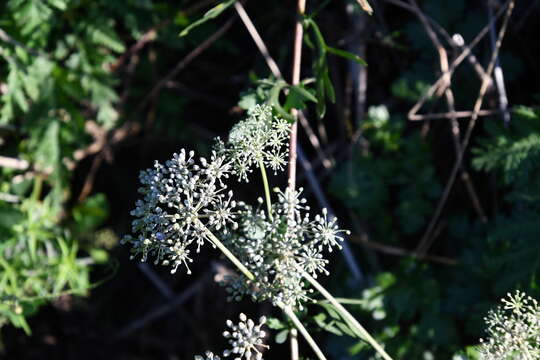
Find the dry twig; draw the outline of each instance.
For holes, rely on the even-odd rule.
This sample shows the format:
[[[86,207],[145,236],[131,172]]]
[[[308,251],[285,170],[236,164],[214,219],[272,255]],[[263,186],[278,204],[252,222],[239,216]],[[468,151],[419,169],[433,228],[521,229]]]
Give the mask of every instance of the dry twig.
[[[474,104],[473,113],[463,140],[461,144],[461,148],[449,178],[430,223],[416,249],[419,254],[425,254],[431,245],[430,236],[439,218],[446,203],[451,190],[455,181],[456,175],[461,167],[465,152],[477,120],[486,93],[490,82],[490,76],[493,71],[501,44],[507,28],[508,22],[514,7],[514,0],[510,0],[508,4],[503,22],[499,32],[496,44],[486,71],[488,75],[483,79],[478,96]]]

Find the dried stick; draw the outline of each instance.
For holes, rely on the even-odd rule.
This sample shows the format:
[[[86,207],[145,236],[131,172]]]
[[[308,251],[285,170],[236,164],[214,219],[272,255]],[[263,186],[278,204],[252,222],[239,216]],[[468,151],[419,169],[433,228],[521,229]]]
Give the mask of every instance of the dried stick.
[[[433,216],[428,227],[416,249],[419,254],[425,254],[431,245],[430,236],[438,220],[447,201],[458,171],[460,168],[473,130],[486,93],[491,79],[487,75],[483,80],[473,109],[473,113],[463,140],[461,144],[461,150],[457,158],[446,186]],[[510,0],[508,4],[502,26],[499,32],[495,48],[493,52],[489,63],[486,72],[489,76],[492,74],[501,44],[505,34],[509,19],[514,7],[514,0]]]
[[[303,30],[301,19],[305,12],[306,0],[298,0],[297,5],[297,19],[295,29],[293,52],[292,79],[291,85],[298,85],[300,81],[301,61],[302,52]],[[297,121],[295,121],[291,127],[289,146],[288,177],[288,184],[289,190],[294,191],[296,186],[296,172],[297,150]],[[291,114],[296,120],[298,116],[298,109],[292,109]]]
[[[455,49],[459,49],[463,50],[463,44],[460,45],[454,38],[450,36],[446,30],[441,26],[432,18],[424,14],[424,15],[429,22],[445,39],[450,46]],[[471,64],[481,80],[482,80],[485,75],[485,72],[483,68],[478,62],[475,56],[471,53],[467,54],[467,58]],[[417,13],[414,7],[400,0],[385,0],[385,1],[405,9],[413,13]],[[501,14],[500,12],[498,16]]]
[[[182,59],[167,75],[158,82],[144,98],[135,111],[136,114],[140,113],[150,100],[154,98],[159,91],[163,87],[175,76],[208,48],[225,33],[231,27],[234,22],[235,18],[231,18],[225,24],[202,43]],[[78,151],[78,157],[81,159],[89,154],[107,151],[113,143],[117,142],[124,138],[128,134],[140,131],[140,125],[132,121],[128,121],[120,128],[113,131],[105,137],[104,141],[100,139],[82,151]],[[82,201],[91,193],[95,179],[97,171],[103,160],[103,153],[97,155],[92,164],[90,173],[85,182],[78,198],[79,201]]]
[[[280,70],[277,64],[274,60],[270,55],[268,50],[265,44],[247,13],[246,12],[241,2],[235,2],[234,7],[245,26],[255,43],[271,71],[273,75],[277,78],[283,78]]]
[[[13,169],[18,170],[24,170],[29,169],[30,165],[27,160],[22,159],[0,156],[0,167],[4,167]]]
[[[454,96],[451,87],[451,76],[449,72],[448,54],[425,16],[417,4],[416,0],[410,0],[411,5],[414,7],[415,11],[421,22],[427,34],[437,51],[439,56],[441,72],[443,73],[444,85],[445,88],[444,93],[450,114],[451,132],[455,150],[457,156],[461,152],[460,135],[459,123],[454,115],[455,111],[455,105]],[[461,178],[465,185],[471,199],[474,208],[480,218],[484,223],[488,221],[471,179],[463,164],[460,165]]]
[[[136,54],[145,47],[148,43],[152,42],[156,39],[158,31],[172,22],[172,18],[170,18],[163,21],[149,29],[139,38],[135,44],[134,44],[115,61],[110,67],[112,71],[118,70],[125,62],[128,58]],[[196,3],[181,13],[189,15],[197,11],[201,8],[215,1],[213,0],[201,0]]]
[[[494,72],[494,77],[495,83],[499,96],[499,108],[502,112],[504,124],[508,125],[510,121],[510,113],[508,110],[508,99],[504,79],[504,75],[500,64],[499,57],[497,57]],[[493,50],[495,49],[496,39],[496,30],[495,23],[492,23],[490,27],[490,40],[491,46]],[[489,0],[487,5],[489,18],[492,19],[493,15],[492,4]]]
[[[473,115],[473,111],[454,111],[452,112],[441,113],[429,114],[416,114],[413,118],[409,118],[409,120],[416,121],[434,120],[441,119],[448,119],[457,118],[455,119],[464,118],[469,118]],[[480,110],[477,117],[483,117],[496,115],[502,112],[499,110]]]
[[[191,297],[198,292],[200,288],[208,279],[210,275],[210,271],[200,277],[196,282],[191,285],[184,291],[167,303],[158,307],[127,325],[114,336],[114,340],[120,340],[127,337],[136,331],[172,311],[177,307],[183,304]]]
[[[350,238],[351,241],[361,244],[367,247],[378,251],[385,254],[396,256],[408,256],[423,260],[429,261],[445,265],[453,266],[458,264],[458,261],[454,259],[441,256],[422,254],[412,251],[398,247],[379,243],[368,240],[365,237],[356,235],[351,235]]]
[[[182,70],[212,45],[217,40],[226,33],[235,21],[235,17],[231,18],[220,28],[204,41],[187,55],[166,75],[159,81],[143,99],[137,108],[136,113],[139,113],[158,92],[173,78]]]
[[[291,83],[294,86],[300,83],[301,62],[302,56],[303,30],[303,26],[301,22],[301,17],[305,14],[306,0],[298,0],[297,5],[297,18],[295,26],[295,30],[293,50],[292,80]],[[290,191],[290,196],[294,198],[294,193],[296,185],[296,172],[297,148],[298,110],[293,108],[291,111],[292,116],[296,120],[291,126],[289,146],[288,179],[288,187]],[[291,356],[292,360],[297,360],[299,351],[298,348],[298,342],[296,337],[291,336],[290,340],[291,352]],[[310,337],[303,334],[308,341]],[[304,328],[296,326],[301,330]],[[295,216],[291,213],[290,217]],[[311,346],[315,349],[318,347]],[[294,321],[294,317],[290,318]]]
[[[467,57],[471,54],[472,50],[489,31],[489,26],[503,13],[504,7],[499,10],[499,11],[495,17],[482,29],[468,46],[464,46],[464,48],[460,55],[456,57],[449,67],[448,72],[452,75],[454,71],[463,61]],[[442,74],[434,84],[425,92],[414,106],[409,110],[408,115],[409,120],[414,121],[423,120],[422,116],[417,114],[419,110],[426,101],[435,94],[437,90],[440,94],[446,89],[439,90],[439,87],[444,86],[443,77],[447,75]],[[489,81],[487,87],[491,82],[491,78],[488,76],[484,76],[483,79],[488,79]],[[507,9],[511,0],[507,0]]]

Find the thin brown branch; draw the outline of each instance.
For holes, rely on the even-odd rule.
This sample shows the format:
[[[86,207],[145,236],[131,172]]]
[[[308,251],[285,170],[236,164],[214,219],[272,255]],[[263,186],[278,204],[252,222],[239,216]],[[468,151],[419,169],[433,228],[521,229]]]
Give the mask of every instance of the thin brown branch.
[[[156,39],[158,31],[171,23],[173,19],[166,19],[149,29],[123,54],[110,67],[112,71],[116,71],[125,63],[127,59],[136,54],[144,48],[148,43],[152,42]],[[190,7],[185,10],[180,12],[187,16],[212,3],[215,0],[200,0]]]
[[[409,117],[409,120],[414,121],[436,120],[439,119],[449,119],[456,118],[454,119],[465,118],[469,118],[473,115],[473,111],[452,111],[443,113],[423,114],[416,114]],[[481,110],[478,114],[479,117],[483,117],[497,115],[501,113],[501,110],[495,109],[487,109],[485,110]]]
[[[293,52],[292,79],[291,83],[293,86],[299,84],[300,80],[301,63],[302,55],[303,29],[301,18],[305,14],[306,0],[298,0],[297,5],[297,19],[295,29]],[[294,190],[296,186],[296,172],[297,150],[297,125],[298,121],[295,121],[291,127],[289,147],[288,178],[288,186],[290,190]],[[298,109],[292,109],[291,113],[296,120],[298,116]]]
[[[0,156],[0,167],[4,167],[13,169],[18,170],[24,170],[28,169],[30,165],[29,162],[23,159]]]
[[[182,70],[206,50],[216,41],[228,31],[234,22],[236,18],[232,17],[221,27],[187,55],[169,72],[159,81],[143,99],[137,109],[136,113],[139,113],[148,103],[153,98],[154,98],[159,91]]]
[[[474,104],[473,113],[463,140],[461,144],[461,150],[457,158],[443,193],[433,216],[427,229],[417,247],[416,252],[423,254],[427,252],[431,244],[430,236],[438,221],[443,209],[445,206],[459,170],[462,164],[465,152],[480,112],[486,92],[491,81],[490,77],[493,71],[500,48],[507,28],[508,22],[514,7],[514,1],[510,0],[508,4],[503,22],[498,34],[496,45],[486,71],[488,75],[483,79],[478,96]]]
[[[365,237],[356,235],[351,235],[350,238],[351,241],[358,243],[375,250],[388,255],[408,257],[412,257],[416,258],[420,260],[424,260],[452,266],[457,265],[458,261],[454,259],[446,257],[440,256],[423,254],[413,251],[408,250],[398,247],[379,243],[368,240]]]
[[[274,76],[279,79],[283,78],[280,70],[277,64],[272,57],[271,57],[267,48],[259,33],[241,3],[237,1],[234,5],[235,9],[255,43],[259,51],[262,55],[269,68]]]
[[[439,54],[441,72],[447,76],[443,75],[445,88],[444,92],[450,116],[451,133],[456,154],[458,157],[461,151],[460,136],[460,131],[459,124],[455,115],[455,104],[454,97],[451,85],[451,76],[449,72],[449,68],[448,55],[446,50],[440,41],[437,35],[432,28],[429,22],[417,4],[416,0],[409,0],[421,22],[431,41]],[[465,185],[474,208],[480,218],[483,222],[487,222],[487,218],[480,202],[473,183],[466,169],[462,164],[460,168],[461,178]]]
[[[496,16],[493,17],[489,22],[477,35],[470,43],[468,46],[464,46],[464,48],[460,55],[456,57],[449,67],[448,73],[452,74],[455,70],[463,61],[466,58],[471,54],[472,50],[489,31],[489,28],[494,21],[503,13],[505,8],[507,9],[511,0],[507,0],[506,4],[507,6],[500,9]],[[426,91],[424,93],[418,101],[408,112],[408,117],[411,121],[415,117],[420,109],[430,97],[431,98],[436,92],[441,93],[445,90],[444,85],[444,78],[447,74],[442,74],[434,84]],[[491,78],[488,76],[484,76],[483,79],[488,79],[489,81],[487,86],[489,86],[491,82]],[[438,88],[443,87],[443,90]]]

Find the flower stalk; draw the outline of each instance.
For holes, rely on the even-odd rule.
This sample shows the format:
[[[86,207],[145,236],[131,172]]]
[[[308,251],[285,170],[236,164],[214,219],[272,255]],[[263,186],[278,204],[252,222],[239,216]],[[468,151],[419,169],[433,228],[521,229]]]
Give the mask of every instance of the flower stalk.
[[[302,269],[297,265],[298,270],[303,272],[304,278],[315,288],[333,305],[335,309],[340,315],[349,325],[354,332],[363,340],[367,342],[386,360],[393,360],[386,352],[382,347],[346,309],[318,282],[309,274]]]
[[[294,312],[291,307],[283,304],[279,304],[279,306],[289,318],[300,332],[306,341],[310,346],[316,355],[319,360],[326,360],[325,356],[315,341],[311,336],[307,330],[303,325]]]

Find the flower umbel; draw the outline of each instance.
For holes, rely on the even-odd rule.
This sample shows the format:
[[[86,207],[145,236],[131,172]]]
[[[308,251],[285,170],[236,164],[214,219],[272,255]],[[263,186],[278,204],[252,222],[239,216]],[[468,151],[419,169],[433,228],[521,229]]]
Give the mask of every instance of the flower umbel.
[[[252,171],[251,167],[267,166],[276,172],[283,169],[286,164],[286,159],[288,155],[288,151],[284,146],[288,141],[290,129],[290,124],[283,119],[273,116],[271,107],[267,105],[257,105],[249,111],[248,118],[236,124],[232,129],[225,149],[222,143],[218,143],[218,147],[225,150],[231,161],[235,174],[242,180],[248,181],[247,175]]]
[[[141,172],[140,179],[142,186],[139,191],[144,197],[136,202],[136,208],[130,213],[137,218],[132,223],[132,231],[137,236],[126,236],[122,242],[131,244],[133,256],[140,254],[145,262],[149,253],[156,257],[155,263],[172,266],[172,273],[176,272],[177,268],[182,264],[190,274],[188,264],[191,260],[189,246],[196,242],[196,252],[206,241],[210,241],[207,236],[207,229],[217,232],[225,232],[229,228],[237,228],[235,208],[236,204],[232,199],[232,191],[226,192],[226,186],[222,180],[227,178],[230,172],[230,165],[225,158],[214,152],[209,161],[201,157],[197,163],[193,151],[187,153],[183,148],[179,154],[174,154],[172,159],[163,164],[156,162],[153,168]]]
[[[194,356],[194,360],[221,360],[219,356],[218,355],[214,355],[212,352],[208,351],[206,351],[204,357],[199,355]]]
[[[257,324],[252,320],[247,318],[245,314],[241,313],[239,317],[240,321],[237,325],[230,320],[227,320],[227,325],[231,330],[223,332],[223,336],[228,339],[229,344],[232,346],[232,350],[225,350],[223,354],[226,358],[231,355],[236,355],[235,360],[242,360],[243,356],[246,360],[250,360],[254,359],[259,360],[263,359],[263,354],[257,347],[270,348],[262,342],[266,334],[261,328],[265,323],[266,319],[264,316],[259,319],[259,323]]]
[[[327,219],[326,211],[312,219],[308,213],[309,209],[301,195],[302,189],[293,193],[277,191],[278,200],[272,204],[272,219],[270,219],[262,209],[240,204],[238,214],[239,228],[227,236],[224,241],[254,275],[256,279],[248,284],[243,279],[231,277],[225,280],[231,299],[239,299],[246,294],[259,301],[271,300],[275,305],[282,304],[301,309],[303,303],[310,300],[311,289],[307,288],[303,275],[304,271],[315,277],[320,273],[329,274],[325,267],[328,263],[324,252],[335,246],[340,248],[341,234],[346,232],[337,228],[336,221]]]
[[[537,301],[519,290],[513,295],[508,293],[506,299],[502,299],[503,306],[489,312],[485,320],[489,337],[487,340],[480,339],[482,344],[479,348],[482,360],[531,360],[540,358],[540,308]]]

